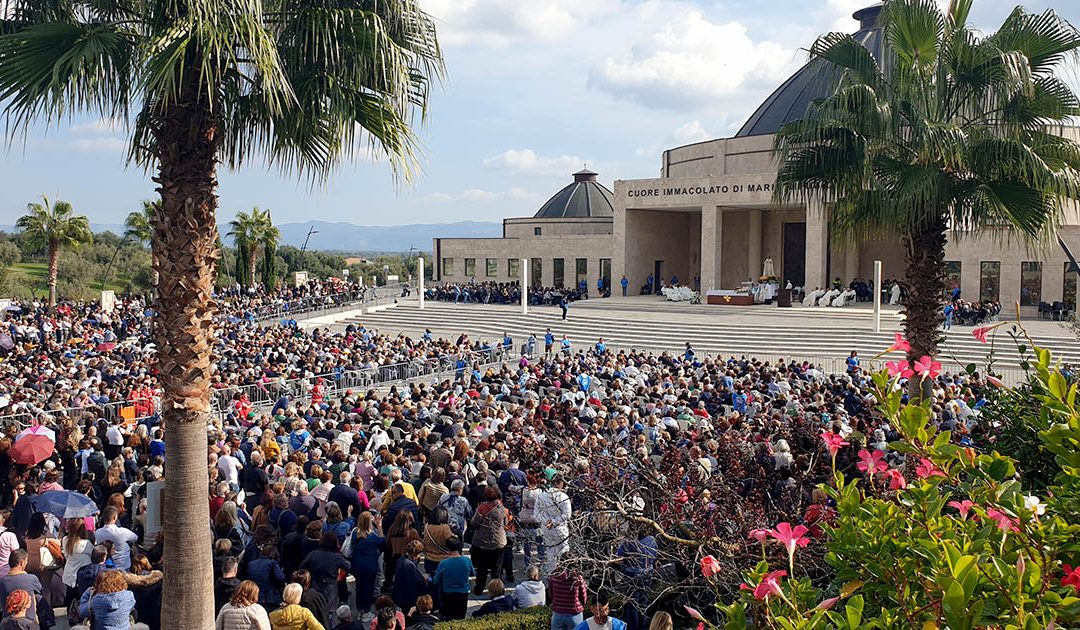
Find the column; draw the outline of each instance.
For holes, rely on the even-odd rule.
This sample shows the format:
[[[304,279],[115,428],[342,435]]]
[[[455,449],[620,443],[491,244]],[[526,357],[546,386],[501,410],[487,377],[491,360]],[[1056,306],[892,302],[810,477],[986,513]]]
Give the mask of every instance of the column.
[[[823,204],[817,199],[813,199],[808,204],[806,210],[805,276],[804,287],[807,292],[826,287],[828,283],[827,261],[828,257],[828,220],[827,211]]]
[[[845,288],[853,279],[859,275],[859,248],[857,244],[853,243],[849,243],[845,245],[845,256],[844,277],[842,278]]]
[[[747,246],[748,260],[748,275],[749,279],[756,281],[760,276],[763,269],[762,246],[762,210],[749,210],[749,226]]]
[[[527,315],[528,311],[528,293],[529,263],[529,259],[524,257],[520,259],[520,266],[519,264],[521,275],[520,283],[521,293],[521,310],[523,315]]]
[[[417,260],[417,289],[420,309],[425,309],[425,304],[424,288],[425,280],[425,261],[423,257],[419,257]]]
[[[721,249],[722,213],[716,205],[702,206],[701,235],[701,291],[703,292],[721,287]]]

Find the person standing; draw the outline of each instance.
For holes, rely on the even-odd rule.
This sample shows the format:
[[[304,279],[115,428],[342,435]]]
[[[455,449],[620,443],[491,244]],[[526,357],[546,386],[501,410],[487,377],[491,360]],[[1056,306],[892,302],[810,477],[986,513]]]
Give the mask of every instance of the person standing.
[[[569,303],[566,296],[562,296],[559,301],[558,305],[562,312],[562,320],[566,321],[569,305]]]
[[[112,551],[111,556],[114,566],[121,571],[126,571],[131,567],[130,545],[138,541],[138,536],[132,531],[116,524],[119,513],[117,507],[109,505],[102,513],[102,520],[104,524],[95,531],[95,544],[102,545],[112,542]]]
[[[556,477],[552,482],[552,487],[538,496],[536,500],[535,517],[541,528],[541,535],[545,552],[544,565],[544,572],[549,573],[553,570],[560,555],[569,550],[569,523],[572,513],[570,500],[564,489],[565,481],[560,477]]]
[[[445,542],[450,556],[441,561],[432,579],[433,589],[439,593],[440,607],[440,614],[444,620],[464,619],[467,611],[470,588],[469,579],[477,574],[471,559],[462,555],[462,540],[455,535]]]
[[[489,486],[484,489],[483,502],[477,507],[476,512],[470,524],[475,529],[470,554],[476,566],[477,578],[473,593],[477,596],[482,595],[489,575],[496,577],[502,574],[504,550],[507,542],[506,527],[508,520],[507,511],[501,500],[502,496],[498,488],[493,486]]]
[[[582,621],[587,595],[585,580],[581,574],[566,568],[560,568],[550,575],[548,581],[548,589],[551,594],[551,630],[575,630]]]
[[[38,578],[32,574],[26,572],[28,553],[22,549],[16,549],[10,552],[9,561],[10,572],[0,579],[0,601],[5,601],[10,594],[16,590],[24,590],[31,594],[31,603],[27,612],[28,617],[35,620],[44,628],[52,628],[55,620],[52,607],[43,598],[43,588]],[[133,597],[130,604],[134,605]]]
[[[386,551],[386,541],[380,534],[379,522],[373,512],[367,511],[362,513],[352,534],[351,549],[351,570],[355,582],[356,604],[358,612],[363,615],[369,611],[374,600],[375,586],[378,574],[380,555]]]
[[[230,601],[222,607],[217,616],[215,623],[216,630],[271,630],[271,625],[266,610],[258,603],[259,593],[258,585],[249,580],[245,580],[237,586]]]
[[[628,288],[629,282],[627,278],[624,273],[620,281],[620,285],[622,290],[622,296],[627,298],[628,292]]]
[[[550,356],[551,354],[555,339],[555,337],[549,327],[545,333],[544,338],[545,358]]]

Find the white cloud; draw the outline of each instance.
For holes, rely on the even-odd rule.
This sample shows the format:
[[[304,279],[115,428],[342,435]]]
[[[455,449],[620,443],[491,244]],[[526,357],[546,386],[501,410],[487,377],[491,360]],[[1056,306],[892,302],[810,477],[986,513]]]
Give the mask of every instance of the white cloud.
[[[504,191],[493,191],[476,188],[469,188],[456,193],[437,192],[421,197],[422,201],[433,203],[443,203],[463,201],[478,203],[483,203],[504,200],[524,200],[531,199],[535,196],[524,188],[513,187]]]
[[[626,48],[620,55],[607,57],[604,62],[590,71],[589,84],[617,96],[638,102],[647,106],[677,110],[699,107],[720,99],[736,97],[748,88],[763,84],[773,86],[787,78],[799,63],[796,51],[771,41],[755,41],[748,35],[747,28],[737,21],[723,23],[711,22],[701,11],[692,9],[666,23],[649,35]]]
[[[506,169],[513,173],[566,178],[572,173],[582,168],[586,161],[577,156],[565,155],[554,157],[547,157],[541,156],[531,149],[510,149],[500,154],[483,160],[484,167]]]
[[[100,120],[80,124],[71,127],[71,131],[76,134],[85,135],[102,135],[115,133],[124,129],[124,124],[119,118],[105,118]]]
[[[554,41],[562,39],[579,30],[584,24],[598,17],[612,14],[621,7],[620,0],[533,0],[529,3],[518,0],[427,0],[423,8],[435,18],[441,44],[503,48],[526,41]]]
[[[87,138],[74,140],[69,143],[69,146],[76,151],[83,152],[122,152],[128,149],[129,144],[127,140],[123,138],[107,136],[109,137],[103,137]]]
[[[706,130],[699,120],[692,120],[674,129],[662,142],[640,147],[635,150],[635,156],[646,158],[656,158],[665,149],[717,138],[718,136]]]

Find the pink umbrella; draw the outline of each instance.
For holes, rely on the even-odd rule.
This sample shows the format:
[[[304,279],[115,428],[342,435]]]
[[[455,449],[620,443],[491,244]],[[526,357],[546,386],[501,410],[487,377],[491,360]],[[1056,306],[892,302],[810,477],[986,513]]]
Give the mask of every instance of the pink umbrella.
[[[46,459],[55,452],[55,443],[42,435],[30,435],[14,443],[7,452],[13,462],[30,466],[35,465]]]
[[[36,424],[20,432],[15,439],[16,441],[29,436],[41,436],[55,443],[55,431],[39,424]]]

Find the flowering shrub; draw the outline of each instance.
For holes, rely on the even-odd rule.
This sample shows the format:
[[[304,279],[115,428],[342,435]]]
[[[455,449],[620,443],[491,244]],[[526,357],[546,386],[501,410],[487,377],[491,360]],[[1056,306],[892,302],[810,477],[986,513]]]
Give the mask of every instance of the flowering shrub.
[[[888,466],[881,451],[859,450],[857,467],[863,476],[848,478],[834,471],[831,485],[823,489],[835,500],[839,517],[833,527],[825,526],[828,536],[826,560],[836,575],[826,589],[816,589],[795,560],[801,534],[797,527],[785,522],[766,535],[785,544],[790,558],[786,570],[772,567],[764,558],[747,576],[739,600],[719,607],[726,620],[725,627],[792,628],[1027,628],[1076,627],[1080,622],[1080,457],[1080,409],[1077,405],[1078,386],[1052,366],[1049,351],[1034,347],[1035,360],[1029,366],[1035,400],[1047,429],[1038,434],[1043,448],[1052,453],[1061,470],[1045,499],[1024,493],[1013,459],[993,451],[980,453],[954,443],[951,434],[933,427],[930,402],[904,404],[899,378],[934,378],[941,365],[926,356],[912,366],[896,364],[873,376],[877,410],[904,439],[890,446],[906,456],[902,469]],[[822,438],[834,461],[842,440],[826,431]]]

